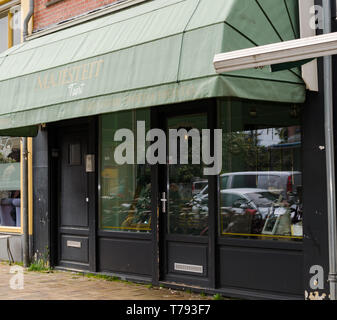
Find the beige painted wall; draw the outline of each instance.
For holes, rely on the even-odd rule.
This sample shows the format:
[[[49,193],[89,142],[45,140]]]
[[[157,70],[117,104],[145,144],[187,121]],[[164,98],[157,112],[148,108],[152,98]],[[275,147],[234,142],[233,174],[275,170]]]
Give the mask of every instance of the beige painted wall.
[[[308,37],[316,35],[316,30],[311,27],[311,23],[314,16],[312,12],[314,5],[314,0],[299,0],[300,27],[301,37],[302,38]],[[315,60],[302,66],[302,77],[306,84],[308,90],[313,91],[318,91],[318,83],[317,58]]]

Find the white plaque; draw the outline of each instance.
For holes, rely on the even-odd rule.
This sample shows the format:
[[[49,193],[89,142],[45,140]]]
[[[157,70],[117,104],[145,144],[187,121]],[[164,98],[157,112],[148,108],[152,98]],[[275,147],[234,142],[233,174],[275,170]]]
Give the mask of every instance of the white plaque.
[[[67,247],[81,248],[81,242],[79,241],[72,241],[68,240],[67,243]]]
[[[203,266],[199,265],[194,265],[178,263],[174,263],[174,270],[179,271],[189,272],[193,273],[197,273],[202,274],[203,272]]]
[[[93,154],[87,154],[86,157],[86,172],[95,172],[95,155]]]

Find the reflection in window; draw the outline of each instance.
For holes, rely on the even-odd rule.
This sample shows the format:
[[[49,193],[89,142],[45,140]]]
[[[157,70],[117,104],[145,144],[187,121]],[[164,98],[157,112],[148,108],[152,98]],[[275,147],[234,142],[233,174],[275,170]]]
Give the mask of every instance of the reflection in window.
[[[0,13],[0,53],[6,50],[14,45],[21,43],[21,36],[22,32],[21,23],[21,7],[18,5],[12,7],[8,10]]]
[[[3,15],[0,14],[0,52],[2,52],[8,49],[8,14],[6,13]]]
[[[234,101],[222,103],[220,110],[220,125],[223,130],[223,171],[219,178],[220,192],[220,234],[224,236],[230,236],[251,237],[263,239],[269,238],[299,240],[303,238],[303,230],[302,221],[303,215],[302,196],[301,142],[300,110],[295,106]]]
[[[208,182],[207,177],[203,175],[204,164],[192,164],[192,155],[200,152],[193,143],[193,139],[192,135],[186,134],[179,138],[179,143],[187,144],[188,156],[188,164],[181,164],[177,161],[178,164],[170,164],[168,167],[168,212],[167,216],[168,220],[168,232],[172,234],[201,236],[206,236],[208,232]],[[198,129],[198,136],[207,126],[207,114],[191,114],[187,116],[186,115],[168,118],[167,123],[168,129],[185,130],[188,134],[193,129]],[[181,149],[178,148],[177,159],[181,157]],[[197,145],[200,147],[200,143]]]
[[[21,227],[20,192],[20,138],[0,137],[0,226],[5,227]]]
[[[131,232],[150,232],[151,228],[151,173],[149,165],[118,165],[114,159],[114,150],[121,142],[114,142],[114,136],[116,131],[121,128],[129,129],[136,134],[136,121],[146,121],[146,132],[150,128],[150,115],[148,110],[138,110],[105,115],[101,116],[101,155],[100,186],[100,228],[105,230]],[[135,158],[137,155],[135,148]]]

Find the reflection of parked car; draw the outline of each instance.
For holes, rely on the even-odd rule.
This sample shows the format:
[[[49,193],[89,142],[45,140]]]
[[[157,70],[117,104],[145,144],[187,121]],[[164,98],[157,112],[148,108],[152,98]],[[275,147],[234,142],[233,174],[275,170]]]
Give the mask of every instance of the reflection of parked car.
[[[196,181],[192,183],[192,195],[195,195],[199,193],[208,183],[208,181],[206,180],[198,180],[200,181]]]
[[[228,210],[231,210],[231,212],[239,214],[244,214],[247,209],[252,210],[260,214],[262,218],[266,217],[270,208],[273,203],[277,202],[279,197],[273,193],[272,193],[267,190],[261,189],[248,188],[246,189],[233,189],[221,190],[220,200],[221,206],[221,212]]]
[[[279,200],[279,196],[264,189],[248,189],[233,189],[221,190],[220,198],[221,214],[221,229],[222,233],[260,234],[261,233],[267,218],[273,205]]]
[[[282,194],[284,199],[289,199],[291,194],[296,194],[298,189],[302,184],[302,177],[301,172],[295,171],[294,172],[288,171],[264,171],[259,172],[239,172],[223,174],[220,177],[220,189],[223,190],[230,189],[249,188],[253,188],[264,189],[271,192],[278,194]],[[208,185],[196,196],[200,197],[203,195],[208,193]]]
[[[189,205],[192,209],[192,212],[195,213],[207,213],[208,215],[208,194],[203,194],[201,195],[200,193],[194,197],[193,198]]]
[[[302,185],[302,181],[301,172],[295,171],[296,172],[286,171],[267,171],[265,172],[241,172],[225,174],[221,175],[220,182],[220,189],[252,188],[256,188],[268,190],[268,191],[280,194],[285,198],[283,199],[288,199],[289,195],[296,192],[297,187]]]

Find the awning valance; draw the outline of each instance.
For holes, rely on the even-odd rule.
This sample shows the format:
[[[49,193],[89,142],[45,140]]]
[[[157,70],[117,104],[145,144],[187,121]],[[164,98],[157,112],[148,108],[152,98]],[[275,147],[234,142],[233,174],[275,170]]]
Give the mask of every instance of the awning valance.
[[[297,69],[273,73],[267,68],[239,71],[217,75],[213,66],[213,56],[218,53],[293,39],[298,36],[297,0],[272,1],[268,0],[154,0],[92,21],[23,43],[0,54],[0,130],[28,127],[31,132],[31,126],[55,121],[123,110],[161,105],[214,97],[231,97],[278,102],[303,103],[305,98],[305,86]]]

